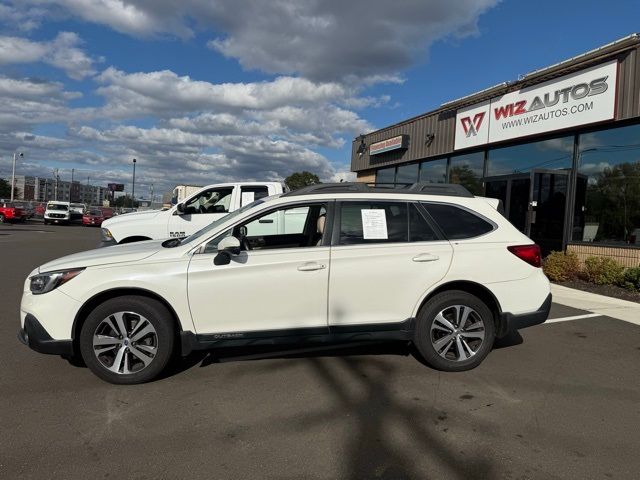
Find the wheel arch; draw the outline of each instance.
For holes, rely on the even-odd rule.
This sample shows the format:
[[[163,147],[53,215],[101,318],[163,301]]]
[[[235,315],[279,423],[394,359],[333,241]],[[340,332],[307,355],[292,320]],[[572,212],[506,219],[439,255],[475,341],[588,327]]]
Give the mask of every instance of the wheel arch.
[[[75,352],[79,352],[79,347],[78,342],[81,328],[90,312],[94,310],[97,306],[106,301],[115,298],[125,296],[136,296],[149,298],[158,301],[165,306],[172,316],[175,335],[178,340],[183,329],[180,320],[173,306],[165,299],[159,295],[147,289],[132,287],[120,287],[103,291],[95,295],[86,301],[78,311],[74,319],[72,330],[72,339]]]
[[[477,297],[483,301],[490,309],[493,315],[496,331],[496,335],[500,336],[504,335],[505,325],[503,325],[503,319],[502,310],[499,302],[495,296],[486,286],[472,281],[462,280],[448,282],[440,285],[429,293],[420,303],[418,308],[416,314],[436,295],[443,292],[455,290],[464,291]]]
[[[149,237],[136,235],[137,236],[132,236],[126,237],[117,243],[120,244],[125,244],[132,243],[140,241],[152,240],[153,239]]]

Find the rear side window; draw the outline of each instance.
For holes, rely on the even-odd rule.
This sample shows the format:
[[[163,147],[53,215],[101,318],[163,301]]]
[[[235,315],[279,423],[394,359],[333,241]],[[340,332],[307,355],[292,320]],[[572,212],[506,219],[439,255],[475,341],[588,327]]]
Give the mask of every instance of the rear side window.
[[[341,207],[339,245],[346,245],[374,243],[408,242],[408,234],[407,203],[383,202],[344,202]]]
[[[462,208],[452,205],[423,203],[429,213],[433,218],[449,240],[456,240],[477,237],[493,230],[493,225],[480,217]]]
[[[416,242],[433,241],[438,240],[437,235],[419,211],[416,205],[412,204],[409,209],[410,239],[411,242]]]
[[[437,235],[414,204],[403,202],[344,202],[341,207],[339,245],[365,244],[369,243],[416,242],[433,241],[438,240]]]
[[[264,198],[268,196],[268,186],[241,186],[241,207],[249,204],[256,200]]]

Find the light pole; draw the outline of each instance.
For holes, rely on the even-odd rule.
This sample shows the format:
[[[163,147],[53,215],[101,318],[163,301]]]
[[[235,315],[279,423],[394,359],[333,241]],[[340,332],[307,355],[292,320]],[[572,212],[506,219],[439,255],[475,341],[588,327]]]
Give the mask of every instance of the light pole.
[[[12,177],[11,182],[11,202],[15,201],[14,200],[15,177],[16,160],[17,152],[14,152],[13,157]],[[21,158],[25,156],[22,152],[18,154]]]
[[[134,207],[135,191],[135,176],[136,162],[137,162],[136,158],[133,158],[133,169],[132,188],[132,203],[131,207],[133,208]]]

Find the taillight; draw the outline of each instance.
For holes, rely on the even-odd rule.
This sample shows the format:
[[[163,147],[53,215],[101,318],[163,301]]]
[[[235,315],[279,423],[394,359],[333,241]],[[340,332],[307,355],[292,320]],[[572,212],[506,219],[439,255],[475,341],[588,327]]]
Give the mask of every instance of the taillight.
[[[530,245],[525,245],[511,246],[507,247],[510,252],[517,256],[517,257],[535,267],[541,267],[541,254],[540,247],[534,243]]]

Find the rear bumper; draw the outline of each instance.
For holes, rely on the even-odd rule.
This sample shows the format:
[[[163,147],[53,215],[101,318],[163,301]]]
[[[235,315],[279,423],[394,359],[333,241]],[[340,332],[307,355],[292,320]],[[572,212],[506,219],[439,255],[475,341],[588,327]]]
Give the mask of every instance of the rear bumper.
[[[547,320],[551,308],[552,300],[552,296],[550,292],[538,310],[529,313],[521,314],[514,314],[506,312],[502,313],[501,318],[501,330],[498,334],[498,336],[503,336],[510,332],[543,323]]]
[[[72,340],[54,340],[36,318],[32,314],[27,314],[24,321],[24,327],[18,331],[18,338],[21,343],[40,353],[67,356],[73,356],[73,344]]]

